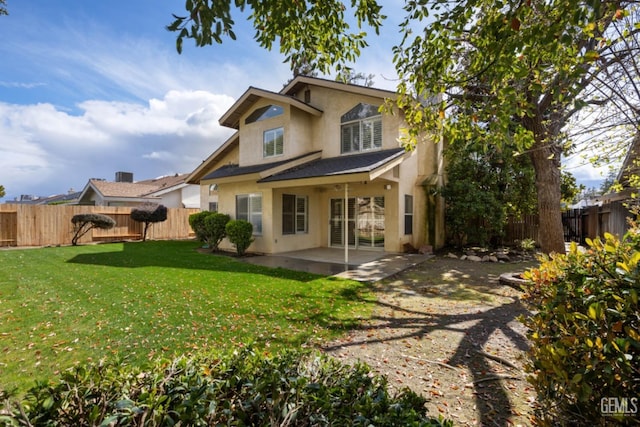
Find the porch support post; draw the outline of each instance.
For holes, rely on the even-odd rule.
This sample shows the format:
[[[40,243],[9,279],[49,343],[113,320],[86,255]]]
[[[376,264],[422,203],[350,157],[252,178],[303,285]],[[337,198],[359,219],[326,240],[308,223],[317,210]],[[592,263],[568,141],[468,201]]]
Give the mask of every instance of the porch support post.
[[[349,254],[348,253],[348,183],[345,183],[344,188],[344,202],[343,207],[344,211],[343,215],[344,219],[344,262],[345,266],[348,265]]]

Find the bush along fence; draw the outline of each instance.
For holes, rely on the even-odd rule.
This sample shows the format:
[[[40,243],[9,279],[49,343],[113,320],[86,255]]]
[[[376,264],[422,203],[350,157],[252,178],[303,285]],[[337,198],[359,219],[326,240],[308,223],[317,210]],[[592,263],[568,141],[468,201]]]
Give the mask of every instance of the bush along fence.
[[[0,204],[0,246],[42,246],[71,244],[75,231],[71,219],[77,214],[103,214],[115,220],[115,226],[109,229],[95,228],[80,238],[77,244],[105,241],[137,240],[142,238],[143,224],[132,219],[130,213],[136,207],[115,207],[68,205],[36,205],[14,204]],[[147,238],[156,240],[183,239],[196,237],[189,224],[189,215],[199,212],[199,209],[169,208],[167,214],[167,220],[153,225],[148,232]]]

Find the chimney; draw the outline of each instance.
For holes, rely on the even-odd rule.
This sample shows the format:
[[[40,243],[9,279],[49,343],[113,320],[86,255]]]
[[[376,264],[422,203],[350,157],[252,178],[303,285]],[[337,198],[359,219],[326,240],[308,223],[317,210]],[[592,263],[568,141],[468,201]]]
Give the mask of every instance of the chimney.
[[[118,171],[120,172],[116,172],[115,179],[116,182],[129,183],[133,183],[133,173],[129,172]]]

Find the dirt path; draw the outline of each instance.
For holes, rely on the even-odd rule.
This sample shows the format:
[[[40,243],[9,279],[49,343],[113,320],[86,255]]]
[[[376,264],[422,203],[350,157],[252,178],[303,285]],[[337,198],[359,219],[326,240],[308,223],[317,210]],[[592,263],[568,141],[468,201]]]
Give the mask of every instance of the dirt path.
[[[362,329],[352,331],[348,337],[329,344],[324,350],[347,363],[360,359],[378,372],[386,375],[391,386],[399,388],[407,386],[426,397],[429,414],[434,415],[440,414],[454,421],[455,425],[492,426],[531,425],[530,414],[535,393],[524,377],[521,358],[528,346],[523,325],[516,318],[527,313],[518,298],[519,292],[507,286],[500,285],[498,278],[501,273],[522,270],[534,264],[518,263],[507,264],[493,263],[479,263],[440,257],[436,257],[391,279],[375,285],[378,303],[372,318]]]

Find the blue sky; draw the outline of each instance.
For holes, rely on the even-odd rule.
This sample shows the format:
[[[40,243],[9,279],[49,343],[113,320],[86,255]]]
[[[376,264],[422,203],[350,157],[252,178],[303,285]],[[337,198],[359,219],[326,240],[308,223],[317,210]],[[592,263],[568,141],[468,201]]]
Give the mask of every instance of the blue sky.
[[[8,0],[9,16],[0,16],[0,181],[7,193],[5,201],[26,194],[44,196],[64,193],[71,189],[81,190],[90,178],[114,179],[116,171],[133,172],[136,181],[169,174],[190,172],[232,133],[219,125],[217,120],[250,85],[278,92],[292,74],[278,51],[265,51],[253,41],[254,31],[242,15],[236,18],[238,40],[198,49],[188,39],[180,56],[175,49],[175,35],[164,28],[172,21],[171,13],[183,13],[183,1],[113,0],[106,2],[79,0]],[[382,12],[390,16],[380,37],[373,38],[354,69],[374,76],[375,87],[394,88],[391,48],[398,38],[396,23],[401,13],[401,0],[386,1]]]

